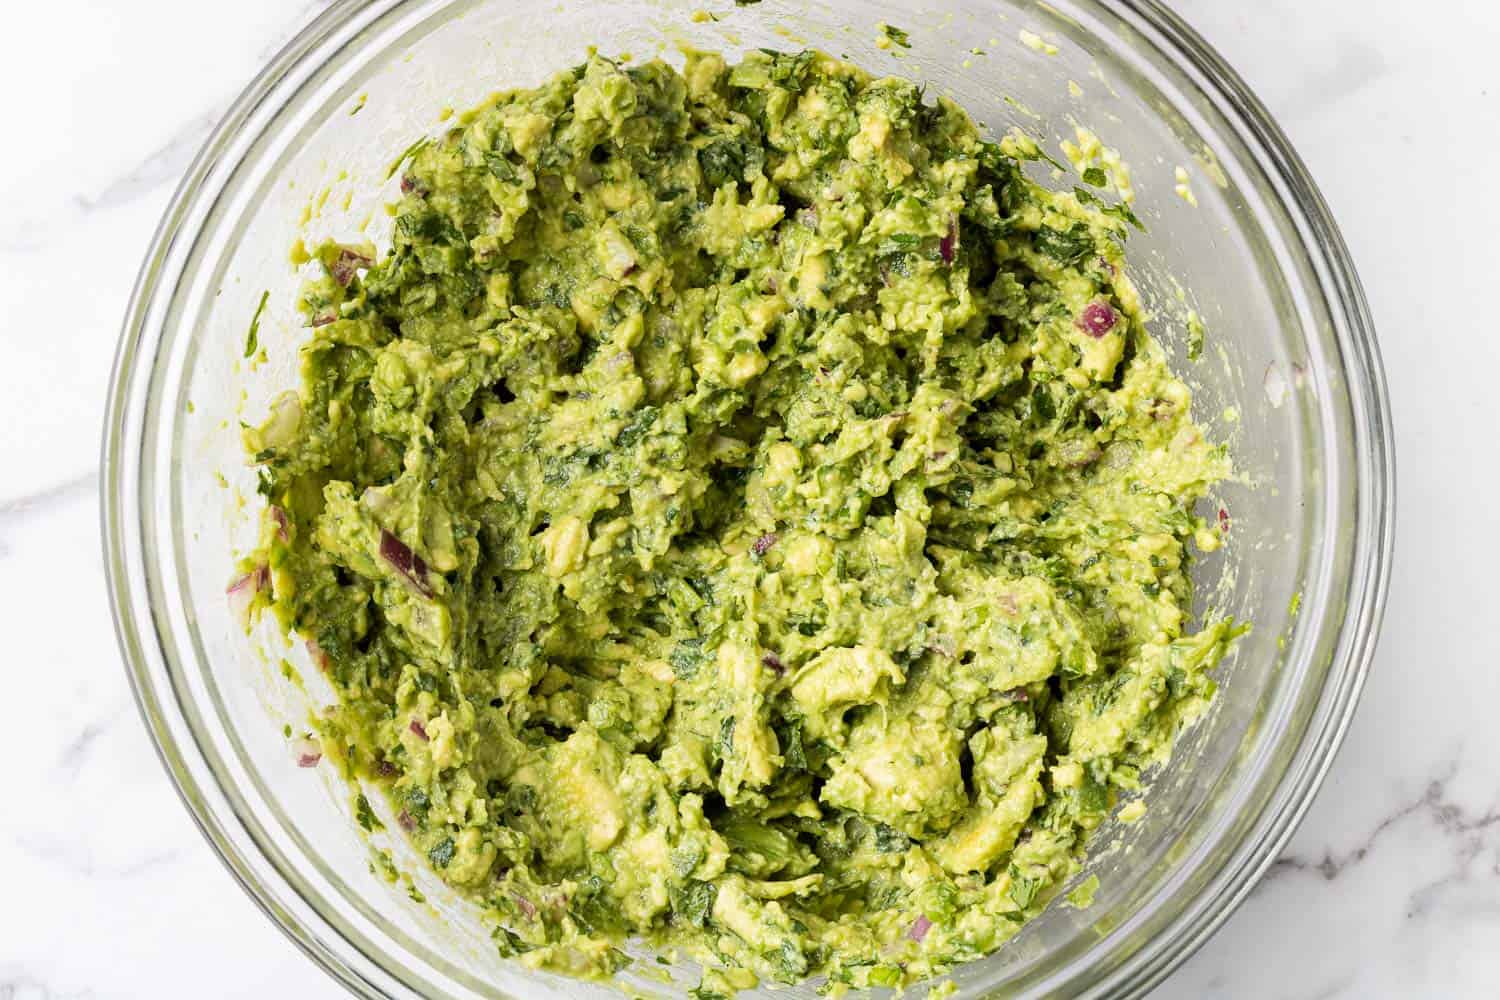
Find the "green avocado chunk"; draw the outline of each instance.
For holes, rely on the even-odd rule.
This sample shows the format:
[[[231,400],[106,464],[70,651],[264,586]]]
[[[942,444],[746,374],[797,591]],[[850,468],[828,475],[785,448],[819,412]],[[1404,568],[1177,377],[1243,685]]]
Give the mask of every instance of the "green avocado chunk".
[[[1149,333],[1125,264],[1126,213],[1038,185],[1023,170],[1034,143],[986,140],[959,106],[821,54],[752,52],[736,66],[711,53],[629,67],[598,56],[534,89],[499,94],[402,158],[389,248],[328,243],[313,254],[322,272],[299,296],[311,333],[301,350],[301,379],[244,438],[267,502],[260,542],[235,586],[308,645],[338,696],[320,734],[350,776],[386,793],[392,815],[439,876],[493,913],[499,950],[535,967],[600,977],[619,969],[632,936],[704,963],[703,995],[818,975],[852,987],[906,985],[993,950],[1051,901],[1078,870],[1086,839],[1212,697],[1214,669],[1241,628],[1220,619],[1191,632],[1190,551],[1221,543],[1193,508],[1231,467],[1190,416],[1190,395]]]

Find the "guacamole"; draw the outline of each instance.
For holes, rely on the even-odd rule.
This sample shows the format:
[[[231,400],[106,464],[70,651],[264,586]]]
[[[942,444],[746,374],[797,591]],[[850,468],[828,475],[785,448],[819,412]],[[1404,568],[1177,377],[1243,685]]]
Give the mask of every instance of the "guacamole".
[[[1229,463],[1189,416],[1189,393],[1146,330],[1122,249],[1134,217],[1107,185],[1051,192],[1022,171],[1041,152],[1018,134],[989,142],[957,105],[818,53],[752,53],[733,66],[713,53],[628,68],[599,56],[535,89],[499,94],[403,158],[390,247],[326,243],[299,302],[312,332],[301,350],[301,383],[243,434],[267,502],[259,543],[232,590],[305,641],[339,698],[318,722],[323,754],[388,799],[395,820],[441,877],[495,916],[497,948],[533,966],[593,977],[616,971],[631,937],[703,963],[702,996],[816,976],[853,987],[905,985],[991,951],[1065,890],[1090,835],[1214,693],[1210,673],[1237,632],[1229,620],[1190,628],[1189,548],[1214,548],[1221,534],[1193,511]]]

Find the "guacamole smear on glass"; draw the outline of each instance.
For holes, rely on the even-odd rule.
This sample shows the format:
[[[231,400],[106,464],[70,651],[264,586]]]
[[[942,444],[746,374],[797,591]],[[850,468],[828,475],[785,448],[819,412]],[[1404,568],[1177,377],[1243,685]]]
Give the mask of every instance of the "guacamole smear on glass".
[[[1230,463],[1189,416],[1190,394],[1147,331],[1123,250],[1133,214],[1097,192],[1051,192],[1022,172],[1038,147],[1018,135],[989,142],[960,107],[818,53],[752,53],[733,66],[713,53],[631,67],[597,56],[535,89],[499,94],[402,159],[390,247],[328,243],[315,251],[322,273],[300,294],[311,335],[301,350],[301,378],[244,437],[267,503],[258,548],[243,560],[234,594],[305,641],[339,699],[317,722],[324,754],[389,799],[390,813],[441,877],[494,915],[500,951],[536,967],[598,977],[617,970],[631,937],[703,963],[705,997],[769,981],[900,987],[992,951],[1065,890],[1091,833],[1213,695],[1213,669],[1238,631],[1227,619],[1191,627],[1190,550],[1216,547],[1221,534],[1193,511]]]

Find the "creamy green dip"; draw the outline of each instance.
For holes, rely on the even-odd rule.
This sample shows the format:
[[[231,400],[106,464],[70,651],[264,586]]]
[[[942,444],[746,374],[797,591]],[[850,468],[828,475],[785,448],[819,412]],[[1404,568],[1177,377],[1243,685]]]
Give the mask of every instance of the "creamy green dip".
[[[767,980],[901,986],[992,950],[1063,891],[1092,832],[1205,704],[1234,626],[1222,620],[1190,632],[1189,544],[1211,549],[1220,535],[1192,512],[1229,463],[1189,417],[1189,394],[1145,329],[1122,251],[1131,214],[1087,189],[1052,193],[1022,174],[1037,146],[1017,137],[985,142],[961,108],[814,52],[626,67],[598,57],[534,90],[502,93],[405,158],[390,250],[328,244],[316,252],[326,274],[301,295],[312,336],[302,349],[302,380],[246,438],[269,506],[237,591],[307,641],[340,701],[319,723],[323,753],[390,799],[391,811],[440,876],[494,914],[500,951],[534,966],[593,976],[616,970],[633,935],[705,963],[704,998]]]

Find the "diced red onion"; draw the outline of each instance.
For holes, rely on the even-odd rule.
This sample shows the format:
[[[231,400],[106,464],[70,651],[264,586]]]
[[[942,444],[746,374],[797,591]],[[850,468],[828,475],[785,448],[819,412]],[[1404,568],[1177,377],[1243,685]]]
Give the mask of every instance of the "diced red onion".
[[[272,505],[268,509],[268,515],[270,519],[276,526],[277,538],[284,543],[289,540],[289,522],[285,511],[280,506]]]
[[[932,922],[924,914],[918,916],[913,922],[907,933],[907,937],[916,942],[920,943],[926,936],[932,926]]]
[[[429,737],[424,725],[419,720],[413,719],[409,725],[410,731],[426,742]]]
[[[371,266],[374,262],[369,256],[354,248],[340,245],[338,254],[329,269],[331,277],[341,286],[348,286],[356,275],[357,270]]]
[[[296,741],[293,746],[295,757],[298,767],[303,768],[313,768],[322,760],[321,746],[317,741],[309,738],[303,738]]]
[[[232,614],[240,625],[248,626],[250,619],[250,611],[256,597],[270,586],[270,574],[269,567],[262,564],[233,581],[226,589]]]
[[[1024,687],[1016,687],[1004,692],[1004,697],[1011,702],[1022,703],[1029,701],[1029,696]]]
[[[1230,523],[1230,517],[1226,508],[1221,506],[1218,510],[1217,515],[1218,526],[1221,532],[1225,534],[1229,533]]]
[[[1084,308],[1076,323],[1077,327],[1090,336],[1097,338],[1102,337],[1117,325],[1118,317],[1114,309],[1105,302],[1093,301]]]
[[[386,529],[382,529],[380,544],[380,555],[423,596],[430,599],[435,595],[428,578],[428,569],[425,561],[408,546]]]
[[[786,670],[784,664],[776,653],[767,651],[762,658],[762,664],[779,675]]]
[[[940,633],[931,637],[926,648],[930,651],[949,659],[953,658],[956,653],[956,641],[954,637],[947,634]]]
[[[410,815],[407,811],[403,809],[397,814],[397,824],[405,831],[410,832],[414,830],[416,826],[415,820]]]
[[[771,548],[775,546],[778,540],[778,535],[774,533],[768,533],[757,538],[751,547],[752,551],[756,557],[763,557]]]
[[[315,328],[327,325],[335,321],[338,317],[337,313],[333,311],[329,311],[314,316],[311,322],[311,326]]]
[[[956,219],[950,215],[947,233],[940,241],[939,246],[940,255],[944,263],[951,265],[955,259],[958,237]]]
[[[327,673],[330,667],[330,658],[326,652],[322,650],[316,641],[312,639],[307,639],[304,644],[310,658],[320,671]]]
[[[537,913],[537,909],[533,903],[521,895],[512,894],[519,911],[528,919],[534,919]]]

